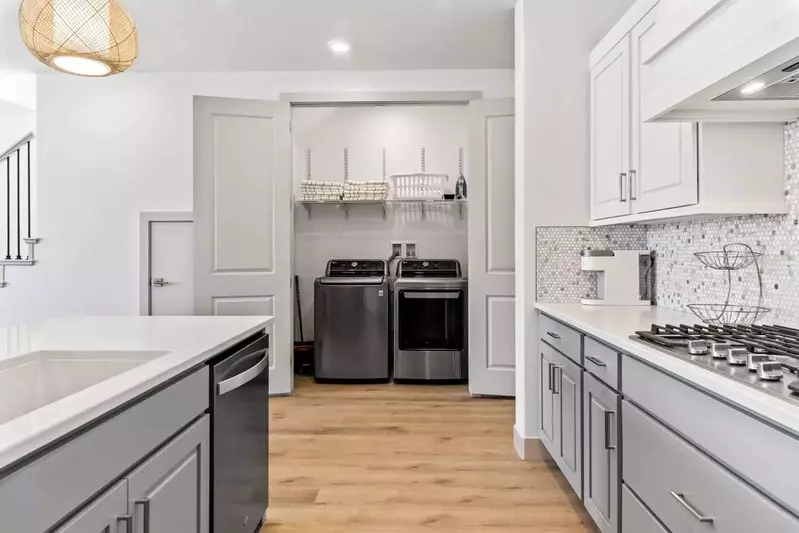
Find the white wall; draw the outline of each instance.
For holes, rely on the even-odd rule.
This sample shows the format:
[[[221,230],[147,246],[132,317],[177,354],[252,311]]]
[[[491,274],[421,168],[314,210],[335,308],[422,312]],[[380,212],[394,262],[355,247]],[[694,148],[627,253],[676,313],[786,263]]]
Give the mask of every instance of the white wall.
[[[355,181],[382,181],[382,149],[386,149],[386,174],[420,171],[421,147],[426,151],[426,172],[449,173],[450,179],[445,192],[453,192],[458,173],[458,147],[464,148],[464,166],[468,162],[466,150],[468,143],[468,114],[466,106],[441,105],[417,106],[395,106],[319,107],[293,109],[292,113],[294,194],[299,197],[300,182],[307,178],[307,148],[311,149],[311,179],[327,181],[344,181],[344,148],[349,149],[349,179]],[[391,254],[391,241],[416,242],[419,257],[458,259],[467,273],[467,235],[466,218],[461,220],[458,209],[451,206],[427,209],[424,218],[418,206],[389,206],[385,221],[380,206],[350,206],[349,220],[345,216],[343,208],[336,206],[312,206],[310,220],[306,210],[299,206],[295,212],[295,271],[300,280],[305,339],[313,339],[314,279],[323,275],[328,259],[340,258],[385,259]],[[464,173],[468,181],[468,167]]]
[[[543,225],[587,226],[589,219],[589,52],[631,4],[633,0],[571,0],[556,2],[543,2],[536,0],[518,0],[515,13],[516,65],[516,312],[516,433],[523,439],[536,438],[538,434],[538,369],[536,320],[533,306],[535,299],[535,227]]]
[[[32,110],[4,101],[0,100],[0,154],[4,152],[28,133],[35,132],[36,120],[36,112]]]
[[[11,71],[0,71],[0,100],[11,103],[29,110],[36,110],[37,83],[36,75],[32,73]]]
[[[105,79],[87,79],[47,73],[38,76],[39,223],[38,234],[43,239],[37,249],[38,266],[7,271],[8,286],[0,292],[0,322],[29,318],[81,314],[136,314],[138,310],[138,215],[139,211],[192,210],[192,95],[277,99],[281,92],[362,90],[377,91],[482,90],[487,97],[503,97],[513,94],[512,71],[447,71],[341,72],[146,74],[129,73]]]

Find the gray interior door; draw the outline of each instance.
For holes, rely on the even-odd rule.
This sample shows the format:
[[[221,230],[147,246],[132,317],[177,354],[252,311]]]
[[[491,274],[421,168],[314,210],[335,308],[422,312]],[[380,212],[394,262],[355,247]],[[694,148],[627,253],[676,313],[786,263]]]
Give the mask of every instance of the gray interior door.
[[[210,415],[206,415],[149,459],[129,476],[129,507],[137,524],[142,524],[143,531],[158,532],[209,533],[209,498]]]

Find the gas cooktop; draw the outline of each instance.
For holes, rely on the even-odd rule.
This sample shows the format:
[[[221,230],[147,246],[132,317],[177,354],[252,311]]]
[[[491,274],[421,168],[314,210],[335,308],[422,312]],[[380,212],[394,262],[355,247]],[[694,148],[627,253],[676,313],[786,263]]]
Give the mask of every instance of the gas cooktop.
[[[630,338],[644,344],[655,347],[666,353],[688,361],[739,382],[799,405],[799,381],[793,375],[799,374],[799,330],[782,326],[754,325],[748,326],[678,325],[667,325],[652,325],[649,331],[639,331]]]

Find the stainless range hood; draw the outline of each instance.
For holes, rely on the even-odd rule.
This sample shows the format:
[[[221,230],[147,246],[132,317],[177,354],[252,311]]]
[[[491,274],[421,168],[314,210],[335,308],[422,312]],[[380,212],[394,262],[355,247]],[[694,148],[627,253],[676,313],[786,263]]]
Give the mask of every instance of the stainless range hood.
[[[713,99],[715,101],[742,101],[799,100],[799,56],[779,66]]]

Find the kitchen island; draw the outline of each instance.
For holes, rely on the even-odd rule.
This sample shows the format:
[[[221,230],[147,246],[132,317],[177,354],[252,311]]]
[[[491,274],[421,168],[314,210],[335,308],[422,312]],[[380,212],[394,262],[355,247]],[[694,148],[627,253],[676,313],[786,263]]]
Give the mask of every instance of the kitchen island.
[[[794,490],[792,470],[778,466],[791,464],[799,452],[799,402],[796,395],[780,397],[766,390],[766,382],[732,380],[726,358],[714,358],[725,344],[718,340],[690,358],[686,348],[672,349],[630,338],[639,331],[654,332],[653,325],[687,325],[686,332],[700,321],[691,314],[654,306],[643,308],[538,303],[538,360],[540,364],[540,439],[603,533],[660,533],[707,530],[740,533],[760,531],[799,533],[799,498]],[[734,368],[737,376],[759,376],[746,366]],[[797,376],[787,373],[781,379],[793,381]],[[763,461],[753,460],[753,449]]]
[[[220,355],[240,351],[256,337],[266,346],[265,328],[273,322],[273,317],[114,317],[57,319],[0,328],[0,531],[40,533],[52,529],[62,533],[105,531],[140,531],[140,519],[154,533],[159,530],[208,532],[210,528],[212,387],[213,369],[206,364]],[[266,367],[266,349],[248,355],[261,357],[258,368]],[[253,530],[261,517],[253,517],[248,529]]]

